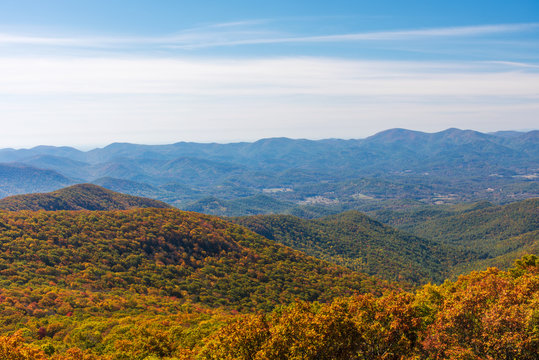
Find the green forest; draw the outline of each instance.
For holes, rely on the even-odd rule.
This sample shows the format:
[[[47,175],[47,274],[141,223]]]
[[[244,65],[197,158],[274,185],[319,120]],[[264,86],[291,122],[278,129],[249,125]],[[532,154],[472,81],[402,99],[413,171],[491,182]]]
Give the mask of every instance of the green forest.
[[[238,223],[265,237],[304,252],[309,255],[362,272],[392,281],[406,282],[417,285],[429,282],[440,282],[448,276],[448,269],[461,259],[472,256],[472,251],[465,251],[412,235],[382,224],[356,211],[350,211],[339,214],[311,220],[304,219],[290,215],[259,215],[231,219],[231,221]]]

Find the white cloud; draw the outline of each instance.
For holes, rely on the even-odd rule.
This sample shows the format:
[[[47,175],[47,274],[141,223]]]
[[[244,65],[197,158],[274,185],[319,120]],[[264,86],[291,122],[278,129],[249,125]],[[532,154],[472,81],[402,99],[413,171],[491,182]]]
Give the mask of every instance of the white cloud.
[[[463,63],[450,64],[419,62],[374,62],[311,58],[291,58],[232,60],[204,60],[91,58],[61,59],[0,58],[0,93],[12,95],[73,94],[162,94],[198,96],[238,96],[253,97],[309,95],[342,97],[351,96],[533,96],[539,96],[539,72],[516,70],[504,62],[503,71],[491,67],[489,72],[477,64],[467,66]]]
[[[146,37],[9,34],[0,34],[0,146],[27,146],[40,144],[75,145],[102,145],[115,141],[162,143],[181,140],[202,141],[252,140],[263,137],[278,136],[318,138],[327,137],[361,137],[392,127],[403,127],[431,131],[452,127],[470,127],[482,130],[536,127],[539,104],[539,73],[533,59],[505,56],[507,48],[499,49],[503,56],[492,57],[495,61],[471,62],[367,61],[312,57],[250,58],[192,58],[162,57],[163,53],[178,54],[169,48],[203,48],[249,44],[361,42],[361,46],[383,43],[390,47],[408,47],[411,42],[402,40],[429,39],[420,48],[429,50],[443,39],[476,40],[483,59],[489,47],[482,36],[538,31],[539,23],[507,24],[355,33],[314,36],[301,36],[275,31],[270,20],[250,20],[238,22],[206,25],[181,31],[172,35]],[[470,51],[469,47],[437,47],[433,50]],[[153,53],[155,57],[136,57],[134,53]],[[529,38],[525,48],[530,50],[535,42]],[[30,54],[17,57],[13,54]]]
[[[329,41],[348,40],[352,41],[357,40],[397,40],[427,37],[447,37],[478,36],[503,33],[532,31],[539,29],[539,24],[535,23],[528,23],[526,24],[505,24],[489,25],[467,26],[455,27],[433,28],[428,28],[412,30],[390,31],[371,32],[351,34],[315,37],[311,37],[312,41]]]
[[[539,104],[539,73],[533,69],[509,64],[414,62],[376,62],[315,58],[288,58],[235,60],[225,59],[203,60],[190,59],[112,58],[0,58],[0,109],[2,130],[0,140],[3,146],[25,146],[41,144],[82,145],[102,145],[114,141],[161,143],[183,140],[200,141],[252,140],[263,137],[278,136],[318,138],[329,137],[362,137],[387,128],[402,127],[424,130],[439,130],[452,126],[485,130],[536,127]]]

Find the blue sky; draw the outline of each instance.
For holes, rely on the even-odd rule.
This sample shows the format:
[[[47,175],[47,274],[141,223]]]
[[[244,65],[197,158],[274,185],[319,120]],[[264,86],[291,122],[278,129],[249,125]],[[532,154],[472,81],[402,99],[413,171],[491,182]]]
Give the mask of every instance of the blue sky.
[[[539,108],[539,1],[150,1],[0,1],[0,114],[3,130],[0,136],[0,147],[27,147],[43,144],[85,147],[102,146],[115,141],[146,143],[169,143],[179,141],[228,142],[278,136],[298,138],[360,138],[388,128],[400,127],[432,132],[451,127],[468,128],[484,131],[537,128]]]

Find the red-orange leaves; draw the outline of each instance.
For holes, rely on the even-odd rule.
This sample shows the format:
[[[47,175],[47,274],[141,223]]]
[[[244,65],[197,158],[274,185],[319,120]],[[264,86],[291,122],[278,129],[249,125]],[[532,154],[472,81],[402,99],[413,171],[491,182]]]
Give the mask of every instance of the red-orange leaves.
[[[532,324],[535,310],[533,304],[537,304],[539,293],[539,279],[531,274],[524,274],[516,279],[495,269],[490,269],[484,272],[471,274],[460,278],[455,284],[446,284],[448,291],[442,307],[435,320],[428,328],[423,343],[424,349],[436,359],[459,358],[466,354],[467,358],[496,359],[528,359],[538,353],[537,333]]]
[[[20,333],[16,333],[10,336],[0,336],[0,360],[46,360],[47,358],[43,351],[31,345],[25,344]]]

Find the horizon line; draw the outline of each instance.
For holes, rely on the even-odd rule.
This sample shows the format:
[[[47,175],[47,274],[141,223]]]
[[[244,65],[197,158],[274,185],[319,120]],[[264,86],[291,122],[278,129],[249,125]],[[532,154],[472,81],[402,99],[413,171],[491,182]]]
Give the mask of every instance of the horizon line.
[[[190,141],[182,140],[174,142],[152,143],[141,143],[122,141],[112,142],[102,146],[96,145],[81,146],[73,145],[50,145],[42,144],[29,147],[12,147],[0,148],[0,152],[5,151],[10,151],[33,150],[39,148],[65,148],[74,149],[84,153],[109,147],[113,145],[157,146],[167,146],[184,143],[193,144],[214,144],[223,145],[247,143],[254,143],[265,140],[282,139],[297,141],[297,140],[316,141],[339,140],[347,141],[354,140],[364,140],[382,133],[398,130],[402,130],[413,133],[432,134],[430,135],[446,132],[450,130],[457,130],[463,132],[470,131],[495,136],[494,134],[502,132],[515,132],[525,134],[530,132],[539,131],[539,128],[527,129],[511,129],[497,130],[485,132],[471,129],[463,129],[454,127],[450,127],[439,131],[428,131],[416,130],[398,127],[378,131],[365,137],[343,138],[336,137],[324,138],[299,138],[283,136],[279,136],[260,138],[254,140],[222,141]]]

